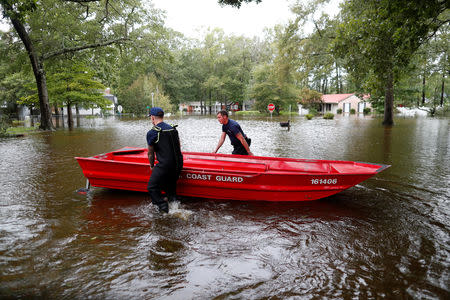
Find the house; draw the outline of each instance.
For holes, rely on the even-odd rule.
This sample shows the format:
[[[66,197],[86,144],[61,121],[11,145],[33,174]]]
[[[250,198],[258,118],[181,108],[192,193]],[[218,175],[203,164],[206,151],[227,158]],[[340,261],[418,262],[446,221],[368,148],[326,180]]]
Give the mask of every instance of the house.
[[[103,96],[110,101],[107,107],[103,110],[99,108],[87,108],[79,107],[79,115],[102,115],[106,113],[110,114],[114,114],[116,110],[117,104],[118,106],[118,101],[116,96],[111,94],[109,87],[104,91]],[[17,105],[17,117],[19,120],[23,120],[27,117],[31,115],[30,110],[27,106],[23,105]],[[74,115],[76,114],[76,110],[75,106],[72,106],[72,114]],[[34,109],[33,111],[34,115],[39,114],[39,109]],[[52,114],[57,115],[61,114],[55,112],[52,105]],[[67,114],[66,108],[64,106],[63,114]],[[6,103],[5,105],[0,105],[0,108],[6,107]]]
[[[118,100],[116,96],[110,93],[110,89],[108,88],[103,92],[103,97],[109,100],[110,102],[107,107],[103,110],[97,107],[95,108],[87,108],[79,107],[79,114],[82,115],[102,115],[106,113],[107,114],[115,114],[118,103]],[[72,110],[73,115],[77,114],[76,113],[76,109],[73,105]]]
[[[201,110],[200,101],[190,101],[192,102],[184,103],[180,103],[179,105],[179,109],[180,111],[184,111],[188,113],[201,113]],[[205,102],[202,103],[204,109],[208,114],[211,106],[211,112],[213,113],[217,113],[221,110],[226,108],[225,107],[224,103],[221,103],[217,101],[216,102],[210,105],[208,101],[205,105]],[[228,108],[233,111],[238,110],[238,106],[237,103],[234,103]]]
[[[353,109],[358,113],[363,113],[364,108],[370,108],[371,106],[368,100],[371,97],[368,95],[364,95],[362,100],[354,94],[323,94],[322,97],[321,109],[320,111],[324,113],[329,112],[336,114],[338,109],[342,109],[342,113],[349,113]]]

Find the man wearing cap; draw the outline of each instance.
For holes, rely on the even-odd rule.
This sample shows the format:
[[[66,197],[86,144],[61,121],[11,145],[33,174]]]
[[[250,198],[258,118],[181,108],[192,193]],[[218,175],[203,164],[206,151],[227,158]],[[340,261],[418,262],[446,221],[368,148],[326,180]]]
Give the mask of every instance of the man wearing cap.
[[[223,144],[227,134],[229,138],[234,149],[232,154],[247,155],[253,155],[249,147],[250,147],[251,139],[246,136],[238,123],[238,122],[228,118],[228,113],[226,110],[222,110],[217,114],[217,118],[220,124],[222,124],[222,133],[218,144],[213,153],[216,153]]]
[[[159,107],[153,107],[150,111],[150,115],[153,126],[152,129],[147,132],[148,156],[152,172],[147,188],[153,204],[157,205],[160,211],[167,213],[169,212],[168,201],[176,201],[176,184],[183,166],[183,157],[181,152],[179,136],[175,126],[171,126],[163,121],[164,111]],[[161,189],[166,193],[166,197],[162,198]],[[158,162],[155,166],[155,154]]]

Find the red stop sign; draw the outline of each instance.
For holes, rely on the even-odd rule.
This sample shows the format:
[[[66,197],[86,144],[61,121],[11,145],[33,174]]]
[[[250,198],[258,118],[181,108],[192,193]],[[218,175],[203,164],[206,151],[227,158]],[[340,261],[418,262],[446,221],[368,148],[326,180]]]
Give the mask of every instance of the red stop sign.
[[[271,103],[270,102],[267,107],[270,112],[273,112],[275,109],[275,105]]]

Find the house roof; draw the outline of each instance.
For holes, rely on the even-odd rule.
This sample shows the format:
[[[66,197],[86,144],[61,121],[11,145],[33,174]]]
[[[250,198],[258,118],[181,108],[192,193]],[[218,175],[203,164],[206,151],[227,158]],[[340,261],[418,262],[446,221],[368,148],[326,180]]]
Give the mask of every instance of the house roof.
[[[338,103],[348,98],[355,94],[351,93],[353,94],[326,94],[322,95],[322,101],[325,103]]]

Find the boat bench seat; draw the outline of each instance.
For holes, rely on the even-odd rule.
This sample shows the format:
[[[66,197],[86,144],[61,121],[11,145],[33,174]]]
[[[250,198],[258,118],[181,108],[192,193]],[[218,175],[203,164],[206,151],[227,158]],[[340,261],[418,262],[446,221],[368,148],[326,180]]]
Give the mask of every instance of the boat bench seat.
[[[330,168],[329,163],[317,162],[308,162],[286,161],[272,161],[269,165],[269,170],[278,171],[294,172],[317,173],[330,173]]]
[[[209,170],[221,170],[219,171],[226,170],[234,171],[253,172],[265,172],[267,168],[265,163],[255,163],[241,162],[221,160],[213,159],[209,160],[207,159],[203,159],[185,158],[184,163],[184,168],[195,168]]]

